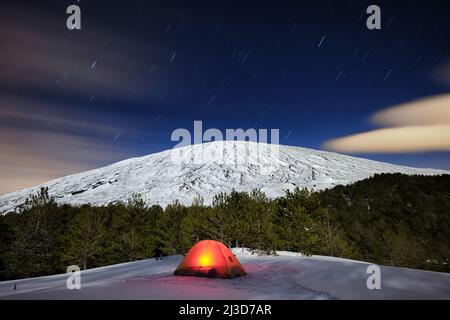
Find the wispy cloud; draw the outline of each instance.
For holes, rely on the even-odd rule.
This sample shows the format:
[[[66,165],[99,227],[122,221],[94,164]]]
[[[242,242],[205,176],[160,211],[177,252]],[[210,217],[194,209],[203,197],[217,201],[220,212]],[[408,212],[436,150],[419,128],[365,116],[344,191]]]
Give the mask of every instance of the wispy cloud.
[[[100,163],[105,164],[127,158],[133,155],[132,151],[125,148],[105,143],[104,139],[92,137],[84,137],[80,135],[57,132],[49,132],[36,129],[19,129],[2,127],[0,131],[0,175],[1,179],[0,188],[0,193],[8,192],[42,183],[61,176],[98,167]]]
[[[44,11],[36,15],[25,12],[18,17],[7,10],[1,10],[0,17],[2,24],[0,32],[0,194],[42,183],[65,175],[94,168],[136,155],[133,150],[119,141],[136,133],[111,112],[95,110],[89,105],[99,100],[106,103],[140,102],[159,89],[161,80],[150,76],[146,68],[161,51],[159,47],[152,50],[133,50],[134,43],[123,33],[104,30],[93,24],[79,32],[68,31],[63,20],[47,17]]]
[[[450,94],[445,94],[421,99],[386,109],[375,114],[372,118],[372,123],[383,126],[399,126],[422,125],[450,124]]]
[[[161,86],[161,77],[150,76],[148,71],[152,61],[158,60],[163,50],[155,45],[147,50],[134,50],[135,44],[119,30],[115,32],[105,31],[98,26],[92,24],[87,28],[77,32],[67,30],[64,23],[60,24],[60,20],[50,17],[46,17],[44,13],[37,17],[25,13],[20,18],[7,16],[7,12],[0,13],[2,24],[0,31],[0,51],[0,85],[12,91],[22,93],[27,90],[58,91],[63,94],[77,94],[87,99],[94,95],[111,99],[118,99],[130,101],[140,101],[154,94],[153,89]]]
[[[325,148],[336,151],[350,153],[405,153],[416,152],[439,151],[450,151],[450,125],[434,125],[430,126],[413,126],[390,128],[380,129],[331,140],[325,143]]]
[[[92,115],[68,109],[61,105],[43,100],[0,94],[0,194],[42,183],[61,176],[94,168],[135,155],[131,149],[124,147],[117,143],[115,138],[119,129],[122,137],[136,133],[128,129],[106,122],[95,121]]]
[[[324,143],[324,148],[335,151],[349,153],[404,153],[438,151],[450,151],[450,95],[440,95],[414,101],[397,106],[392,107],[374,114],[371,119],[374,124],[375,124],[389,127],[356,134],[331,140]]]
[[[19,97],[11,95],[0,95],[0,127],[11,127],[28,129],[33,127],[37,128],[76,133],[94,134],[98,136],[110,137],[117,133],[117,126],[97,121],[93,121],[89,113],[85,111],[82,113],[77,110],[69,111],[67,107],[60,104],[48,102],[40,99]]]

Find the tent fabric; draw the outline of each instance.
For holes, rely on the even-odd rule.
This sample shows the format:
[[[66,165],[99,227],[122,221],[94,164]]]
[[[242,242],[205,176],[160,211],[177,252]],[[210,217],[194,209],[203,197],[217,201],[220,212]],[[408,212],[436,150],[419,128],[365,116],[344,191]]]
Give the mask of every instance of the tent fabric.
[[[173,274],[177,275],[200,276],[204,277],[221,278],[234,278],[234,277],[247,274],[234,254],[221,242],[212,240],[203,240],[194,245],[189,251]]]

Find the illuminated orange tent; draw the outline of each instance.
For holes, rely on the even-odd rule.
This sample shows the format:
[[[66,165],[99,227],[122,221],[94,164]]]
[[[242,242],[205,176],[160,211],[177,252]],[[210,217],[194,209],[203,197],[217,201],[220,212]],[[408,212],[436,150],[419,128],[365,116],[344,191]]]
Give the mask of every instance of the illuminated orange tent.
[[[234,277],[247,274],[235,256],[225,245],[218,241],[210,240],[203,240],[194,245],[189,251],[175,271],[174,275],[180,275],[199,276],[217,278],[234,278]]]

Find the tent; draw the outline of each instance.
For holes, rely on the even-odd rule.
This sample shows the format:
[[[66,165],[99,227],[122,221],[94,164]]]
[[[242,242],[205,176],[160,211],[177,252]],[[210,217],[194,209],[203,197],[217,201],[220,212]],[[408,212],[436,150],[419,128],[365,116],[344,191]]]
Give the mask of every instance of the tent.
[[[224,244],[218,241],[210,240],[204,240],[199,242],[192,247],[174,272],[175,275],[180,275],[199,276],[217,278],[234,278],[234,277],[247,274],[235,256]]]

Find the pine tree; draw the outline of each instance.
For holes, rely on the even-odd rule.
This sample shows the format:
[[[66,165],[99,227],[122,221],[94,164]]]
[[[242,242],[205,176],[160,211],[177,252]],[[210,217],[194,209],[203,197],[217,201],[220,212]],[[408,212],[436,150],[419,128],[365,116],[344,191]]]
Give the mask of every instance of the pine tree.
[[[273,229],[273,220],[274,218],[272,206],[264,193],[259,188],[251,191],[247,210],[248,214],[247,233],[249,236],[247,243],[258,250],[263,250],[269,252],[275,249]]]
[[[53,198],[48,195],[48,188],[41,188],[38,193],[27,198],[21,212],[18,215],[18,224],[14,226],[15,240],[12,245],[11,256],[11,264],[12,272],[19,275],[31,275],[36,276],[49,273],[53,270],[56,259],[55,255],[56,239],[53,228],[53,224],[57,223],[57,220],[52,219],[52,215],[56,212],[57,206]]]
[[[106,234],[106,228],[105,228],[107,217],[101,210],[88,206],[83,206],[79,214],[70,222],[67,234],[64,236],[63,240],[66,250],[63,254],[62,261],[68,264],[75,264],[79,265],[84,269],[97,266],[104,251],[104,242]]]

